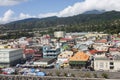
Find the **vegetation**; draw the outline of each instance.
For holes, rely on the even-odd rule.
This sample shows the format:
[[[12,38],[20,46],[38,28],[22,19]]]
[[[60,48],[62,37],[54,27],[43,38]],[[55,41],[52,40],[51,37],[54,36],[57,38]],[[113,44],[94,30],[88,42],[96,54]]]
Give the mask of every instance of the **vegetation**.
[[[113,34],[114,33],[119,33],[120,31],[120,12],[112,11],[109,12],[107,12],[99,14],[82,14],[70,17],[64,17],[60,18],[53,16],[55,17],[42,18],[44,19],[33,18],[17,21],[13,22],[3,25],[0,26],[0,28],[5,29],[19,30],[22,29],[36,29],[42,31],[41,33],[47,32],[49,33],[53,33],[54,31],[61,30],[68,32],[73,32],[90,31],[95,31],[102,32],[100,31]]]
[[[60,71],[56,71],[56,75],[59,76],[60,76],[61,72],[60,74]]]
[[[0,39],[16,39],[22,37],[33,37],[35,35],[33,33],[23,32],[25,31],[22,32],[17,31],[13,32],[8,32],[7,35],[2,35],[1,34]]]
[[[93,74],[94,78],[98,78],[98,75],[95,73]]]
[[[104,73],[103,73],[100,75],[104,78],[108,78],[108,74]]]
[[[64,72],[64,76],[67,77],[68,75],[68,73]]]
[[[72,73],[71,76],[74,77],[75,77],[75,74]]]
[[[91,78],[91,73],[87,72],[86,72],[84,76],[88,78]]]

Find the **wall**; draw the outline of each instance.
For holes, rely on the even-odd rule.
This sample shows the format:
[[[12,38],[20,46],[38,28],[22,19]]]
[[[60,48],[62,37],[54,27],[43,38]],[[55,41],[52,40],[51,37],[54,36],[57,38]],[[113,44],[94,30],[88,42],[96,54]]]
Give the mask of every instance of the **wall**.
[[[109,60],[95,60],[94,63],[94,69],[97,70],[103,70],[116,71],[120,70],[120,65],[119,67],[120,63],[120,60],[111,60],[113,61]],[[111,67],[109,66],[113,66],[111,65],[110,64],[110,62],[113,62],[113,65],[114,68],[112,69],[109,68]]]
[[[109,70],[109,61],[107,60],[95,60],[94,63],[94,69],[97,70]]]

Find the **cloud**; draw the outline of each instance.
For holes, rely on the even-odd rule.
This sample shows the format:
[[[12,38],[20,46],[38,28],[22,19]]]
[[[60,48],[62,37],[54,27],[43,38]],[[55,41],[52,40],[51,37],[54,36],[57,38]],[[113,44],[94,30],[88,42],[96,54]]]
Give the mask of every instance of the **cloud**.
[[[48,13],[44,14],[39,14],[38,17],[41,18],[49,17],[53,16],[57,16],[58,13]]]
[[[74,6],[69,6],[63,10],[59,12],[58,16],[60,17],[64,17],[71,16],[83,13],[87,11],[94,10],[102,10],[109,11],[113,10],[120,11],[120,4],[119,6],[120,0],[86,0],[82,2],[78,2],[73,5]]]
[[[28,18],[41,18],[55,16],[62,17],[66,17],[76,15],[81,14],[87,11],[95,10],[99,10],[100,12],[100,10],[109,11],[113,10],[120,11],[120,4],[119,6],[120,0],[83,0],[85,1],[75,3],[74,5],[66,7],[66,8],[58,12],[48,13],[43,14],[33,15],[22,13],[18,14],[18,16],[14,16],[15,12],[11,10],[9,10],[5,12],[3,17],[0,17],[0,23],[6,23],[12,21],[23,19]],[[6,6],[9,2],[9,5],[11,1],[12,5],[14,4],[14,5],[24,1],[27,1],[25,0],[3,0],[5,1],[1,0],[0,1],[0,5],[2,5],[6,3]]]
[[[76,15],[81,14],[87,11],[96,10],[102,11],[100,10],[108,11],[117,10],[115,11],[120,11],[120,3],[119,5],[120,1],[120,0],[85,0],[82,2],[78,2],[71,6],[66,7],[66,8],[61,11],[54,13],[52,13],[40,14],[41,17],[48,17],[52,16],[65,17]]]
[[[15,19],[12,18],[14,14],[14,12],[13,11],[9,9],[9,10],[5,12],[3,17],[0,18],[0,22],[3,23],[10,22],[8,21],[13,21]]]
[[[7,6],[19,4],[19,3],[27,1],[28,0],[0,0],[0,6]]]
[[[21,19],[30,18],[35,18],[37,16],[32,16],[28,14],[20,13],[19,18],[17,19]]]

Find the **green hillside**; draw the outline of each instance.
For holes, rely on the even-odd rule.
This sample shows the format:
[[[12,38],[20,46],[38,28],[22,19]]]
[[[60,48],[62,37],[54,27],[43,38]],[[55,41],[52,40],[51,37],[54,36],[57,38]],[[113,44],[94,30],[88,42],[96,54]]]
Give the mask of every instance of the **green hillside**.
[[[28,29],[39,28],[37,29],[42,28],[50,28],[49,31],[52,30],[52,31],[55,30],[63,30],[67,32],[79,32],[90,31],[94,31],[112,33],[119,33],[120,31],[120,12],[112,11],[108,12],[107,12],[100,14],[82,14],[74,16],[68,17],[51,17],[39,19],[40,18],[33,18],[22,20],[17,21],[5,24],[6,25],[3,25],[5,28],[18,30],[19,29]]]

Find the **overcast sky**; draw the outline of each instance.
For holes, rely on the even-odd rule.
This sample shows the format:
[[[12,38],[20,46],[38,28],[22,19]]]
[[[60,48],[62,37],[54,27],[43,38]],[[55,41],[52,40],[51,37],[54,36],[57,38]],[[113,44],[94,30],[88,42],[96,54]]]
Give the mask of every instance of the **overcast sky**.
[[[94,10],[102,10],[109,11],[113,10],[120,11],[120,0],[0,0],[0,22],[1,24],[6,23],[17,20],[19,20],[27,18],[41,18],[48,17],[52,16],[65,17],[71,16],[83,13],[87,11]]]

